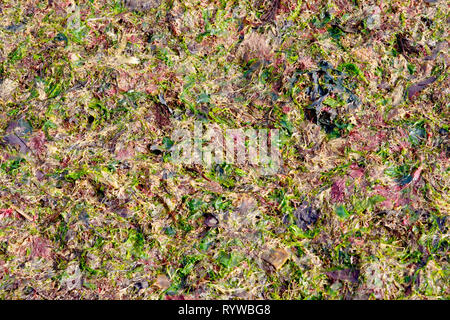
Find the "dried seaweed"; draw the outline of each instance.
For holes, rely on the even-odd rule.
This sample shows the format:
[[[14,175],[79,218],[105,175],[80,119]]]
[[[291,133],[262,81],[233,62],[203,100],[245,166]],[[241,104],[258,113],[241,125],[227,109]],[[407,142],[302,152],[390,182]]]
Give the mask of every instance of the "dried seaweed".
[[[266,12],[261,16],[261,25],[263,25],[275,19],[276,15],[280,5],[281,0],[272,0],[270,5]]]
[[[350,269],[345,269],[326,272],[327,276],[334,281],[339,281],[337,280],[344,281],[348,281],[350,282],[357,283],[359,278],[360,272],[361,271],[357,269],[353,269],[349,268]]]
[[[3,139],[4,143],[14,146],[18,146],[20,153],[26,153],[31,150],[27,144],[27,136],[32,133],[32,129],[29,123],[22,119],[17,120],[19,121],[14,121],[10,122],[6,130],[7,135]]]
[[[126,7],[131,10],[140,11],[148,11],[148,10],[156,8],[161,4],[162,0],[123,0],[124,2],[125,7]]]
[[[446,39],[449,6],[443,1],[287,1],[271,0],[201,1],[119,0],[39,2],[11,0],[0,6],[0,127],[0,299],[226,299],[447,299],[448,239],[448,158],[450,154],[448,117],[448,45]],[[277,130],[282,166],[268,174],[266,168],[278,167],[274,162],[259,164],[231,161],[204,166],[197,163],[201,155],[193,155],[194,163],[176,163],[172,153],[180,139],[170,136],[174,129],[188,130],[197,146],[213,146],[195,134],[196,121],[201,121],[203,132],[207,129]],[[243,145],[251,149],[252,141],[246,138]],[[414,99],[426,91],[428,96]]]
[[[409,100],[413,100],[418,94],[428,86],[437,80],[437,77],[433,76],[432,76],[417,83],[412,85],[408,88],[408,98]]]
[[[406,36],[405,34],[400,33],[396,35],[396,47],[398,51],[402,54],[406,56],[410,54],[419,54],[419,50],[414,46],[412,45],[410,41]]]

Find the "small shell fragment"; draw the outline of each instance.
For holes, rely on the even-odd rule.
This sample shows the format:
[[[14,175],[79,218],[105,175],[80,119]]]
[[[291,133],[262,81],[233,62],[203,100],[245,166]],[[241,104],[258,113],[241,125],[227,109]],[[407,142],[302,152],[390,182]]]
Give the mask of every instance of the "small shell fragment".
[[[289,258],[289,254],[286,250],[281,248],[276,248],[278,249],[271,249],[267,252],[266,252],[262,255],[262,259],[271,265],[277,270],[281,269],[281,268],[286,262]]]

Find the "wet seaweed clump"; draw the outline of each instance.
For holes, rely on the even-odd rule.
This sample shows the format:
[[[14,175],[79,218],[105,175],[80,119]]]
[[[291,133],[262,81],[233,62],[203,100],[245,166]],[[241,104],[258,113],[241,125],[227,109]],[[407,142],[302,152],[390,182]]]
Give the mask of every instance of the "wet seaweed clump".
[[[316,223],[320,216],[320,211],[316,209],[307,202],[303,202],[299,208],[294,212],[294,216],[296,220],[296,225],[304,231]]]
[[[286,215],[283,220],[285,224],[295,223],[295,225],[304,231],[306,231],[312,227],[317,222],[321,215],[320,211],[315,208],[307,201],[303,201],[299,207],[293,212],[292,216]]]
[[[307,93],[312,103],[304,110],[306,119],[321,126],[327,133],[331,133],[342,128],[344,123],[343,121],[345,114],[354,110],[360,106],[361,102],[357,95],[353,91],[356,84],[352,79],[352,74],[360,75],[360,70],[352,64],[346,64],[339,67],[343,70],[335,69],[328,61],[321,61],[319,64],[319,69],[308,73],[312,83],[307,89]]]

